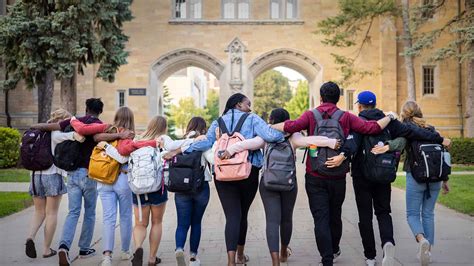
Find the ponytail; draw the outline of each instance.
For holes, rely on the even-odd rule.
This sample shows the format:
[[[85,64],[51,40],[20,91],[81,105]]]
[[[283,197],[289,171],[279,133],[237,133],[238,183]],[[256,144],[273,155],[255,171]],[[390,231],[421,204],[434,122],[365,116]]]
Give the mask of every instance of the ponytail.
[[[240,93],[236,93],[229,97],[229,98],[226,103],[224,111],[222,115],[226,114],[229,110],[234,109],[237,104],[241,102],[246,98],[247,98],[246,96]]]

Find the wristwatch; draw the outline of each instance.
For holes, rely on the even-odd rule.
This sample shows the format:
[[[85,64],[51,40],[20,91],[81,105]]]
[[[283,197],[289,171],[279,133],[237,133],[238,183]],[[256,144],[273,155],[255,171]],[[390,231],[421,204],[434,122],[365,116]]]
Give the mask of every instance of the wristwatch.
[[[345,152],[341,152],[340,155],[342,155],[344,158],[345,161],[347,158],[345,155]]]

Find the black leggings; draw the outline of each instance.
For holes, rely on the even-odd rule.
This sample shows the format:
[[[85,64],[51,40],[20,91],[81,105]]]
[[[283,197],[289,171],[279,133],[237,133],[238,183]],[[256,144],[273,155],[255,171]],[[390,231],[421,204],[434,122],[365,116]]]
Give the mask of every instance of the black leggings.
[[[237,245],[245,245],[248,224],[247,219],[249,209],[255,197],[258,187],[258,179],[260,168],[252,166],[251,173],[247,179],[238,181],[215,181],[215,185],[218,193],[219,198],[223,208],[226,219],[225,232],[225,236],[227,251],[237,251]]]
[[[264,185],[262,180],[260,183],[259,189],[262,200],[263,201],[266,218],[266,234],[267,242],[270,252],[279,252],[279,234],[281,238],[281,242],[283,246],[288,246],[292,235],[292,222],[293,212],[297,196],[297,186],[291,191],[280,192],[267,190]]]

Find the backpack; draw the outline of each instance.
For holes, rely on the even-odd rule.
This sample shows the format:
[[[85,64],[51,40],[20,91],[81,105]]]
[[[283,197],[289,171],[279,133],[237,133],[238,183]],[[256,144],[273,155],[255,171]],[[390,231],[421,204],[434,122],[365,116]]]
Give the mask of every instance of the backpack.
[[[313,109],[313,114],[317,124],[316,128],[313,135],[324,136],[331,138],[338,139],[341,141],[341,147],[345,143],[345,138],[343,130],[339,122],[340,118],[343,116],[344,112],[340,110],[336,110],[330,117],[325,111],[322,115],[317,109]],[[349,171],[349,160],[344,160],[340,166],[333,168],[328,168],[325,164],[328,158],[336,156],[340,154],[340,151],[335,150],[328,147],[318,147],[316,157],[309,157],[311,167],[313,171],[315,171],[324,176],[332,177],[345,176]],[[328,116],[328,118],[324,120],[323,116]]]
[[[108,155],[107,155],[105,150],[100,148],[96,146],[93,150],[90,160],[88,170],[88,176],[92,179],[104,184],[114,184],[116,181],[120,173],[120,163]],[[109,144],[116,147],[118,143],[117,139]]]
[[[245,138],[239,132],[245,120],[249,115],[248,113],[244,113],[240,118],[233,132],[230,133],[227,128],[221,116],[218,120],[219,127],[221,135],[217,142],[216,151],[214,155],[214,165],[215,176],[218,181],[234,181],[246,179],[250,175],[251,169],[251,164],[248,159],[249,150],[247,150],[237,153],[229,159],[220,159],[218,155],[221,152],[225,151],[228,147],[235,143],[245,140]]]
[[[167,187],[168,191],[174,192],[185,193],[196,193],[200,191],[204,182],[204,168],[201,163],[202,152],[197,151],[187,154],[181,154],[176,156],[169,161],[169,168],[168,170],[169,174]]]
[[[362,172],[364,177],[369,180],[378,183],[385,184],[389,184],[393,182],[396,178],[397,169],[398,167],[399,157],[397,153],[388,151],[388,152],[381,154],[375,154],[371,152],[372,148],[377,145],[380,145],[380,143],[385,144],[385,142],[392,139],[391,135],[388,129],[384,129],[382,133],[378,135],[367,135],[363,137],[362,144],[362,155],[363,159],[361,167]]]
[[[79,168],[81,161],[82,152],[81,149],[82,146],[80,142],[70,140],[66,140],[56,145],[54,152],[54,164],[59,168],[68,171],[73,171]],[[65,128],[64,132],[74,132],[73,126],[69,125]]]
[[[427,183],[443,181],[447,180],[450,173],[451,175],[451,168],[450,163],[445,160],[445,157],[447,152],[442,144],[437,144],[427,141],[410,141],[409,148],[411,152],[411,157],[409,161],[411,173],[415,180],[420,183]]]
[[[143,147],[131,153],[129,158],[128,181],[130,187],[133,193],[137,194],[144,194],[158,191],[163,188],[163,171],[161,163],[161,157],[159,152],[156,148],[150,147]]]
[[[286,139],[285,141],[278,143],[268,143],[265,148],[263,170],[262,174],[263,184],[266,189],[273,191],[290,191],[294,189],[296,181],[296,171],[295,156],[290,142]]]
[[[28,130],[23,134],[21,142],[20,153],[22,165],[28,170],[37,171],[45,170],[49,168],[53,165],[53,157],[51,149],[51,132],[45,132],[38,130],[30,129],[32,130]]]

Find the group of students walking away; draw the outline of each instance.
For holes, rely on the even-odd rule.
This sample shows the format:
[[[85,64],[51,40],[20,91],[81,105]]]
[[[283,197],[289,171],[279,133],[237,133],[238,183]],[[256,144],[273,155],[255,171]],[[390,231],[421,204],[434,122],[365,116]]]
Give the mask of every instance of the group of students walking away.
[[[340,248],[342,229],[341,213],[346,191],[346,173],[352,173],[361,238],[367,265],[376,265],[376,247],[372,219],[374,211],[378,221],[383,254],[382,265],[394,265],[395,245],[390,203],[391,184],[395,179],[401,153],[405,151],[407,221],[418,244],[418,255],[421,265],[428,265],[431,259],[431,248],[434,243],[434,206],[440,190],[449,191],[450,157],[445,148],[450,146],[450,140],[442,137],[425,121],[418,105],[411,100],[403,105],[400,122],[394,113],[385,114],[376,107],[376,96],[368,90],[358,94],[359,117],[336,107],[340,97],[340,90],[336,83],[328,82],[320,87],[321,105],[305,112],[295,120],[291,120],[288,112],[283,107],[272,110],[268,124],[251,111],[251,102],[244,94],[236,93],[228,99],[223,114],[207,128],[205,120],[198,116],[190,120],[183,139],[174,140],[167,136],[167,119],[161,116],[153,117],[142,134],[135,135],[134,114],[128,107],[122,107],[117,110],[113,123],[105,124],[98,119],[104,108],[100,99],[91,98],[86,101],[86,115],[78,118],[61,109],[54,111],[48,123],[35,125],[23,135],[21,153],[23,165],[31,171],[30,193],[33,197],[35,209],[25,250],[28,257],[37,258],[34,241],[41,224],[45,221],[43,257],[59,256],[59,265],[71,265],[69,253],[82,207],[84,201],[84,217],[79,243],[79,258],[90,257],[97,252],[90,246],[94,232],[96,201],[98,195],[103,205],[102,258],[101,265],[111,265],[113,252],[117,216],[120,216],[121,255],[114,257],[131,261],[132,265],[156,265],[162,262],[157,255],[163,231],[162,224],[169,192],[173,192],[177,214],[177,225],[175,233],[175,253],[177,265],[200,265],[198,254],[203,217],[210,198],[209,182],[213,181],[225,215],[225,240],[229,265],[245,264],[251,260],[245,252],[249,210],[258,190],[263,202],[266,219],[266,238],[273,266],[288,261],[293,252],[289,245],[291,240],[293,212],[298,191],[296,176],[295,149],[306,148],[306,165],[305,188],[314,222],[314,233],[322,265],[332,265],[343,252]],[[51,248],[61,196],[68,193],[68,211],[57,251]],[[144,256],[143,244],[146,238],[150,221],[148,258]],[[189,255],[183,249],[190,230]],[[134,251],[129,251],[133,237]]]

